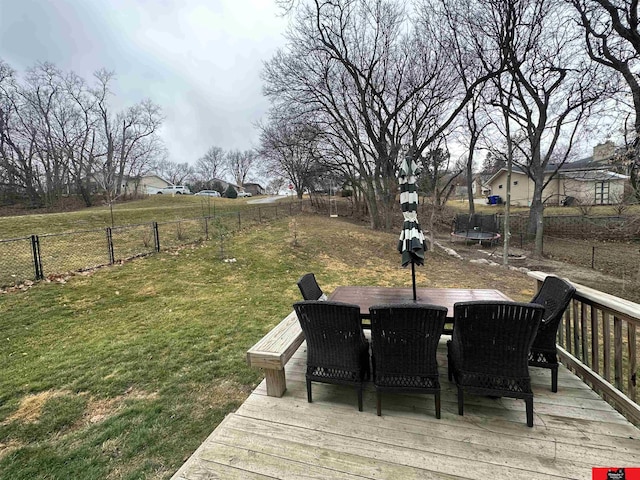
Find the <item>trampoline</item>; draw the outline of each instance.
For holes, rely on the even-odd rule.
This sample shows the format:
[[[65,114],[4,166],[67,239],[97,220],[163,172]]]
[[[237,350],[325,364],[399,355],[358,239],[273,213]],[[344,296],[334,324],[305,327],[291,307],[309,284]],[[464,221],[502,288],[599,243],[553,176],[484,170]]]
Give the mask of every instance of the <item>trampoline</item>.
[[[453,231],[451,235],[453,240],[460,240],[473,242],[493,244],[498,242],[501,236],[498,232],[499,229],[496,215],[488,215],[476,214],[472,215],[464,214],[458,214],[455,219]]]

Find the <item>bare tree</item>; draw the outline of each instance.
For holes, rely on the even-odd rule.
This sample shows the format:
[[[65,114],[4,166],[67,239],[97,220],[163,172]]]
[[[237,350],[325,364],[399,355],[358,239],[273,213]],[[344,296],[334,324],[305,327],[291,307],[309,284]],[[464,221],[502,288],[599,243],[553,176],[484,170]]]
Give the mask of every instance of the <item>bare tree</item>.
[[[214,180],[221,177],[226,167],[226,152],[220,147],[212,145],[202,157],[197,160],[194,172],[197,179],[204,184],[206,189],[212,189]]]
[[[21,80],[6,63],[0,61],[0,177],[7,183],[6,187],[26,194],[34,205],[52,203],[64,193],[79,193],[87,206],[92,204],[92,191],[96,183],[105,191],[109,204],[121,194],[126,177],[135,176],[148,169],[151,162],[164,154],[164,147],[156,133],[162,119],[159,107],[146,99],[122,112],[114,112],[109,103],[110,95],[109,87],[114,77],[113,73],[102,70],[96,73],[96,84],[90,88],[83,79],[71,72],[66,74],[50,63],[39,63],[27,70]]]
[[[80,194],[86,206],[92,206],[93,200],[91,186],[95,165],[97,116],[96,105],[96,100],[89,90],[84,80],[73,73],[69,73],[64,80],[66,93],[68,97],[69,110],[73,121],[68,125],[61,125],[63,147],[68,158],[69,180],[70,185],[74,185],[76,192]]]
[[[319,175],[325,170],[320,163],[317,147],[318,137],[318,132],[313,125],[301,123],[294,123],[284,120],[272,114],[268,124],[259,124],[261,145],[259,151],[260,155],[264,160],[265,174],[272,177],[286,177],[292,184],[300,199],[305,190],[309,190]]]
[[[162,150],[156,132],[163,120],[159,106],[148,100],[144,100],[122,112],[113,114],[108,102],[110,93],[109,86],[114,77],[114,73],[102,69],[96,73],[97,86],[94,90],[97,106],[100,127],[98,133],[100,142],[100,153],[96,156],[100,161],[94,176],[105,192],[109,203],[116,199],[122,192],[123,179],[127,173],[135,170],[136,164],[142,161],[152,161],[155,154]]]
[[[474,178],[474,162],[476,158],[476,153],[478,149],[478,145],[483,133],[487,128],[490,122],[486,115],[483,103],[482,91],[478,90],[467,105],[464,112],[462,123],[463,133],[461,137],[461,143],[466,147],[468,152],[465,164],[465,169],[467,192],[469,207],[469,213],[474,214],[475,210],[473,186]]]
[[[42,195],[44,190],[40,184],[39,169],[37,154],[37,131],[31,124],[23,95],[14,70],[7,64],[0,61],[0,158],[3,174],[4,188],[10,190],[14,193],[25,193],[33,206],[39,206],[43,203]]]
[[[640,79],[638,69],[640,65],[640,41],[638,0],[568,0],[574,7],[579,15],[579,21],[584,33],[584,40],[589,57],[595,62],[617,72],[624,80],[631,96],[631,103],[634,114],[633,127],[633,135],[628,145],[629,151],[625,156],[627,170],[636,198],[640,200]]]
[[[452,162],[451,156],[443,138],[441,141],[418,159],[419,162],[423,168],[423,172],[420,178],[419,183],[421,190],[433,199],[433,205],[436,209],[443,206],[449,198],[455,187],[455,179],[462,174],[466,165],[466,161],[460,162]]]
[[[398,155],[403,144],[409,146],[419,155],[451,126],[452,122],[473,94],[474,89],[494,73],[494,62],[478,63],[474,70],[461,64],[474,57],[462,52],[456,57],[448,50],[456,41],[447,30],[448,24],[432,12],[444,9],[446,2],[431,1],[419,9],[426,13],[420,16],[405,6],[404,2],[388,0],[344,0],[333,2],[308,1],[290,2],[287,6],[295,17],[287,49],[278,53],[265,68],[266,93],[281,111],[292,105],[300,112],[314,118],[314,123],[321,135],[320,149],[323,153],[323,160],[332,170],[339,171],[350,180],[366,201],[372,228],[388,228],[391,224],[391,211],[396,202]],[[472,47],[470,39],[457,38],[458,46]],[[453,64],[455,57],[462,62],[459,67]]]
[[[174,185],[180,185],[184,183],[186,179],[193,175],[193,167],[186,162],[182,163],[173,162],[164,158],[154,164],[154,168],[159,175]]]
[[[244,150],[245,151],[233,150],[229,151],[226,156],[227,168],[234,180],[238,186],[243,186],[252,170],[258,158],[258,154],[254,149]]]
[[[501,92],[492,102],[501,109],[508,108],[509,119],[515,123],[514,134],[521,133],[527,141],[517,145],[526,159],[520,166],[534,183],[529,222],[529,232],[536,235],[536,253],[542,253],[544,197],[543,191],[561,166],[568,158],[592,107],[605,93],[609,86],[602,69],[594,68],[581,53],[575,23],[571,22],[571,15],[564,5],[548,0],[527,1],[521,0],[508,0],[493,6],[500,12],[507,10],[514,20],[511,24],[513,30],[512,39],[503,49],[508,65],[508,73],[514,80],[514,89],[504,90],[500,81],[493,85]]]

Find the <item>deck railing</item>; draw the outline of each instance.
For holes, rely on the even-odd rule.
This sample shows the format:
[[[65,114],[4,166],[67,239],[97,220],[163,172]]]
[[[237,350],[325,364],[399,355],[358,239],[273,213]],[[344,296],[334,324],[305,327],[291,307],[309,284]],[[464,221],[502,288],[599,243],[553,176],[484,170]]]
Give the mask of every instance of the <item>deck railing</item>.
[[[638,403],[637,369],[639,348],[637,331],[640,324],[640,304],[635,303],[582,285],[571,282],[577,289],[570,306],[565,313],[563,323],[558,330],[558,352],[561,362],[575,373],[636,426],[640,426],[640,407]],[[538,280],[538,289],[548,274],[541,272],[529,272],[529,276]]]

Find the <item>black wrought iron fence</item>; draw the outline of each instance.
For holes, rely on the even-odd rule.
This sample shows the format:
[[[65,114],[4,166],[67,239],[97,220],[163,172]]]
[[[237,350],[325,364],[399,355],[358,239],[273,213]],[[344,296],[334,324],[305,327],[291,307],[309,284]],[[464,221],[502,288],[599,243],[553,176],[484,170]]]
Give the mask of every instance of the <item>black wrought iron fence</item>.
[[[0,286],[4,287],[65,272],[86,270],[139,256],[153,253],[183,245],[209,240],[219,243],[221,253],[228,249],[230,234],[244,228],[298,213],[303,209],[303,202],[289,202],[285,205],[264,205],[236,212],[226,212],[194,219],[177,219],[173,221],[145,223],[72,232],[38,235],[14,239],[0,240]]]

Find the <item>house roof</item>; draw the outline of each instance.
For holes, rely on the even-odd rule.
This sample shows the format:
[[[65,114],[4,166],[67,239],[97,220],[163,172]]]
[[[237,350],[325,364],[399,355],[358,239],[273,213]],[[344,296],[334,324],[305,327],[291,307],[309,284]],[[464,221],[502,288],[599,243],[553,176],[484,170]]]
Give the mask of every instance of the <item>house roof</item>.
[[[494,180],[494,179],[502,173],[507,171],[507,168],[502,168],[499,170],[487,180],[482,183],[485,185],[490,185]],[[512,169],[512,174],[527,175],[522,170],[518,168],[517,170],[515,166]]]
[[[584,170],[580,171],[569,171],[560,173],[562,177],[572,179],[578,181],[596,181],[619,180],[625,180],[629,179],[629,176],[605,170]]]
[[[585,181],[623,179],[629,178],[627,176],[615,173],[606,169],[608,159],[594,160],[593,155],[579,160],[571,162],[566,162],[559,166],[553,163],[549,163],[545,166],[544,173],[549,174],[556,172],[565,178],[571,178]],[[512,169],[512,173],[526,175],[524,168],[513,164]],[[502,172],[508,170],[503,167],[484,183],[489,184]]]
[[[226,186],[230,185],[236,189],[240,188],[239,186],[235,184],[225,180],[218,178],[214,178],[210,181],[214,182],[218,182],[222,184],[223,186],[228,185]]]

